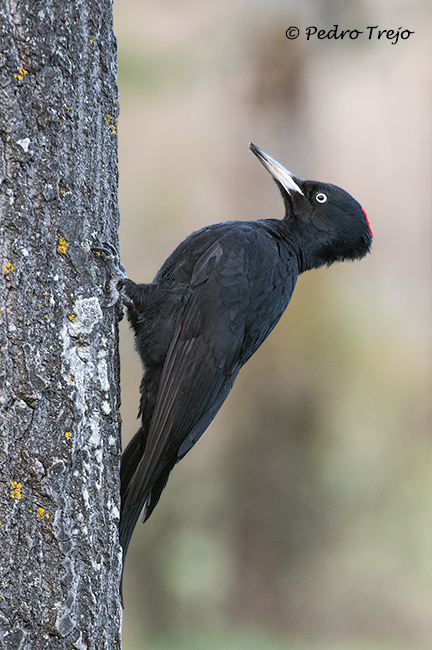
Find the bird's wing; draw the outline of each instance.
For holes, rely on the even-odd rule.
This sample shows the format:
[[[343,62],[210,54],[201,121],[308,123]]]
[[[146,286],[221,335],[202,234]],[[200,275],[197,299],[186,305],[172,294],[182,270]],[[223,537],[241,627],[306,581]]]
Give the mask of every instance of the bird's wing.
[[[246,311],[249,298],[249,289],[245,248],[230,241],[226,246],[223,241],[212,244],[195,264],[191,278],[192,294],[186,306],[175,331],[163,367],[155,406],[143,456],[130,483],[125,503],[125,509],[141,504],[160,475],[171,469],[177,460],[186,454],[206,429],[224,401],[240,368],[239,355],[243,339],[245,318],[241,311]]]

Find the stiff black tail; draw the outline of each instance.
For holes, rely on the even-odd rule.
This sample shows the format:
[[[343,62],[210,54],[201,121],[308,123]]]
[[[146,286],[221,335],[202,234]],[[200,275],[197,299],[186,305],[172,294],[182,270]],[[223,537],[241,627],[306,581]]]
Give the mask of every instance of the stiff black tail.
[[[119,530],[119,539],[123,552],[123,563],[120,587],[120,592],[123,606],[123,594],[122,589],[123,577],[123,573],[127,550],[135,526],[147,496],[145,496],[142,503],[132,508],[125,509],[125,505],[129,491],[129,487],[142,456],[145,443],[145,436],[141,427],[131,440],[125,449],[122,454],[120,471],[121,487],[121,506]]]
[[[144,453],[145,437],[141,427],[131,440],[122,454],[120,471],[121,483],[121,506],[119,530],[119,539],[123,552],[123,562],[120,589],[121,598],[123,603],[123,593],[122,589],[124,565],[129,544],[136,524],[143,508],[144,508],[143,523],[148,519],[158,502],[174,463],[164,467],[155,481],[149,486],[139,486],[138,491],[144,488],[143,495],[139,502],[135,504],[127,497],[131,494],[137,493],[137,487],[136,483],[140,481],[139,473],[137,469]]]
[[[131,508],[126,511],[123,510],[121,514],[120,525],[120,543],[123,549],[122,566],[120,585],[120,593],[122,606],[124,607],[123,590],[123,579],[126,555],[132,534],[145,501],[144,502],[133,508]]]

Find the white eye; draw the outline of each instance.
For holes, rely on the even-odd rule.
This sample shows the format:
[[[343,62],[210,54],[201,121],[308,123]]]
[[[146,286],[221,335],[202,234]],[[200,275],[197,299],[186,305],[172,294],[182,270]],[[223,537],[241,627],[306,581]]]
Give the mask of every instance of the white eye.
[[[319,192],[318,194],[317,192],[315,199],[316,197],[317,202],[321,203],[325,203],[327,200],[327,195],[321,192]]]

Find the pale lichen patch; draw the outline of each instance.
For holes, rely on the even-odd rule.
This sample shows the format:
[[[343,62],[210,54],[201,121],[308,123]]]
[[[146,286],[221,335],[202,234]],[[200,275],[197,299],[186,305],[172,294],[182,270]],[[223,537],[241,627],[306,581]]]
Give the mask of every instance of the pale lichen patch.
[[[27,138],[19,139],[17,142],[18,145],[21,146],[24,152],[27,153],[29,149],[30,142],[30,138],[26,137]]]
[[[109,402],[107,401],[103,401],[101,405],[101,409],[104,414],[107,415],[111,413],[111,407]]]
[[[88,508],[90,503],[89,496],[89,494],[87,488],[84,488],[82,493],[84,502],[86,508]]]
[[[73,336],[80,333],[83,334],[90,334],[95,326],[103,317],[102,309],[97,298],[95,296],[90,298],[80,298],[75,301],[73,312],[75,317],[75,319],[71,326],[70,333]]]
[[[108,393],[110,389],[110,385],[108,377],[108,369],[106,359],[106,352],[101,350],[98,355],[99,359],[98,364],[98,377],[100,382],[101,388],[104,392]]]

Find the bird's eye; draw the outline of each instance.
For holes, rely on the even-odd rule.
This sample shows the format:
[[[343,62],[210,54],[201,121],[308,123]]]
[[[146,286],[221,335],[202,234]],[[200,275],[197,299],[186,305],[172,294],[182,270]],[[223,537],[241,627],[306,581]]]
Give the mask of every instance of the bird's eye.
[[[325,203],[327,200],[327,195],[321,192],[319,192],[318,194],[317,192],[315,199],[316,197],[317,202],[321,203]]]

